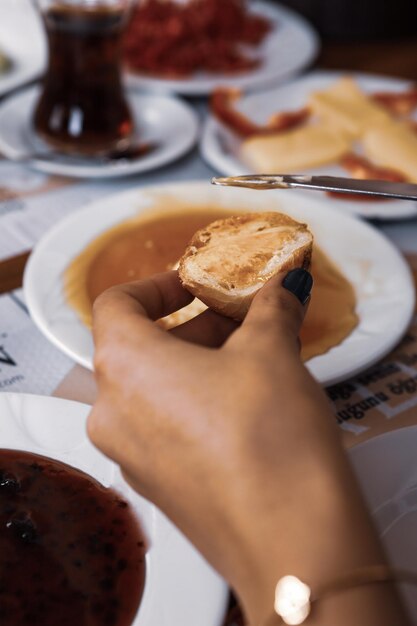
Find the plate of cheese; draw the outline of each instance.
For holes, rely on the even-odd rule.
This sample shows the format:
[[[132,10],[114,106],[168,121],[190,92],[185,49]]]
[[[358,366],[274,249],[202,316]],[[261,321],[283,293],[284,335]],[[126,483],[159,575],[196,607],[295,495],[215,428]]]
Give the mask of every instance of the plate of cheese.
[[[205,123],[201,143],[201,151],[204,159],[223,175],[236,175],[253,173],[272,174],[296,174],[329,175],[417,183],[417,88],[407,81],[362,74],[345,74],[334,72],[315,72],[269,91],[245,96],[233,90],[219,90],[212,95],[211,114]],[[321,195],[319,200],[337,210],[357,214],[368,218],[397,219],[417,216],[417,203],[397,200],[355,199],[341,194]]]

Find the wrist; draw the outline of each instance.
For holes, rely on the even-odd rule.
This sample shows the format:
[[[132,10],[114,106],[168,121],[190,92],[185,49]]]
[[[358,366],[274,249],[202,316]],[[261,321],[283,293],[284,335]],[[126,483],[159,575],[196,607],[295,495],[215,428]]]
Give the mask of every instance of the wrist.
[[[294,491],[283,485],[262,490],[262,497],[257,497],[246,507],[247,515],[239,521],[238,544],[235,548],[237,554],[230,581],[240,599],[251,624],[260,624],[267,619],[273,609],[275,586],[280,578],[289,574],[295,575],[313,587],[334,579],[342,573],[371,564],[384,562],[384,556],[349,467],[342,463],[325,469],[322,465],[304,477],[302,488],[298,485]],[[275,480],[271,477],[272,486]]]

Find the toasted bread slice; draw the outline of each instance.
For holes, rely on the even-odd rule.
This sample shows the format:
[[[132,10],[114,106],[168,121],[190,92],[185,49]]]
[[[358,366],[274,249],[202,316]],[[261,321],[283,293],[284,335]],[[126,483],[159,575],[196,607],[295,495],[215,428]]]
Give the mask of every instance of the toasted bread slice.
[[[244,319],[254,296],[266,281],[277,273],[299,267],[309,268],[312,250],[313,237],[307,226],[294,220],[288,216],[277,212],[249,213],[218,220],[196,232],[180,261],[179,273],[182,283],[190,292],[215,311],[238,320]]]

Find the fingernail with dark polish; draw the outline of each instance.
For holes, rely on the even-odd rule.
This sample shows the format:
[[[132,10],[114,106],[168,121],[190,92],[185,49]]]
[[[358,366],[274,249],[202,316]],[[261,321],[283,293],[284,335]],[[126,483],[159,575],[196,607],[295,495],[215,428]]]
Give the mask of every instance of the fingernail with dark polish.
[[[290,271],[285,277],[282,283],[283,287],[294,294],[303,306],[307,301],[311,292],[313,284],[313,279],[311,275],[307,270],[301,268],[297,268]]]

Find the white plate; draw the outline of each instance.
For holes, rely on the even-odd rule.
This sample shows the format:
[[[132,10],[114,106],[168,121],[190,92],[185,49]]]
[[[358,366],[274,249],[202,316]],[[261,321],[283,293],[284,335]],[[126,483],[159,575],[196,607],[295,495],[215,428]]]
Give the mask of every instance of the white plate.
[[[412,426],[378,436],[353,448],[349,453],[369,507],[391,562],[395,568],[416,572],[417,552],[417,426]],[[404,585],[402,591],[410,611],[413,625],[417,623],[417,595],[415,587]]]
[[[170,184],[127,191],[96,202],[65,219],[51,229],[36,247],[27,264],[24,279],[25,297],[33,320],[44,334],[58,347],[80,364],[92,369],[93,344],[90,330],[80,322],[74,310],[68,306],[63,293],[63,273],[75,256],[79,254],[91,240],[107,229],[151,206],[162,193],[164,197],[171,195],[187,204],[215,205],[239,211],[246,208],[253,210],[280,210],[309,224],[314,234],[316,242],[343,271],[356,290],[360,323],[342,344],[308,362],[309,369],[322,384],[331,384],[354,375],[381,358],[395,346],[409,325],[414,305],[414,285],[409,268],[396,248],[374,228],[359,220],[333,211],[315,200],[293,192],[272,192],[268,195],[251,190],[214,187],[205,182]]]
[[[265,123],[269,116],[275,112],[297,109],[305,106],[309,95],[312,91],[326,88],[348,72],[314,72],[267,92],[248,95],[238,102],[238,109],[258,123]],[[249,169],[237,156],[237,148],[232,146],[229,134],[213,116],[209,116],[205,123],[201,140],[201,153],[205,161],[224,175],[238,175],[251,173]],[[320,192],[319,198],[322,204],[343,212],[358,214],[366,218],[395,219],[413,217],[417,216],[417,204],[409,201],[353,201],[330,198]],[[409,82],[396,79],[360,74],[353,74],[362,89],[366,92],[389,91],[402,91],[412,84]],[[347,171],[336,164],[307,170],[304,172],[316,175],[325,174],[336,176],[350,176]],[[313,192],[302,192],[309,195]]]
[[[47,55],[45,38],[42,25],[31,0],[0,0],[0,48],[9,56],[13,63],[13,67],[8,71],[0,74],[0,96],[41,75],[45,68]]]
[[[198,137],[198,119],[192,108],[180,99],[170,96],[147,95],[129,92],[128,96],[140,140],[156,144],[156,148],[139,158],[131,160],[98,164],[74,158],[57,157],[52,160],[34,159],[30,164],[35,168],[44,172],[82,178],[101,178],[116,177],[148,171],[162,166],[177,159],[191,149]],[[33,87],[5,100],[0,106],[0,151],[8,158],[12,159],[39,149],[31,124],[32,113],[39,94],[39,87]]]
[[[171,91],[186,95],[200,95],[209,94],[216,87],[220,85],[226,85],[247,90],[255,89],[284,79],[295,73],[312,62],[318,53],[319,45],[319,39],[316,33],[308,22],[296,13],[278,4],[257,0],[250,3],[251,12],[260,14],[268,18],[277,26],[265,39],[261,46],[257,50],[257,55],[263,58],[261,65],[253,70],[237,74],[211,74],[202,72],[185,79],[166,79],[154,77],[144,74],[128,72],[126,77],[129,85],[156,90]]]
[[[144,593],[140,607],[132,626],[194,626],[198,622],[199,626],[219,626],[225,613],[228,594],[226,585],[188,541],[159,511],[156,507],[135,493],[123,480],[119,468],[100,453],[89,441],[86,435],[85,425],[90,406],[56,398],[24,394],[0,393],[0,433],[1,447],[29,451],[53,458],[80,469],[89,474],[106,486],[113,487],[130,501],[140,521],[150,547],[146,556],[146,576]]]

